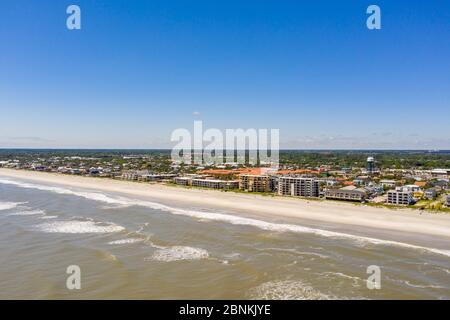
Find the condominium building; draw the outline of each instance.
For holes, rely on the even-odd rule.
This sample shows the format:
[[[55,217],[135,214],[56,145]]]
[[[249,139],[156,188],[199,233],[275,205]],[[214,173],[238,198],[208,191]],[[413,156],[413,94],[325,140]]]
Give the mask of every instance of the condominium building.
[[[159,181],[164,180],[171,179],[177,176],[176,174],[160,173],[162,174],[146,174],[141,176],[142,181]]]
[[[192,182],[192,178],[190,177],[175,177],[174,180],[175,184],[185,186],[190,186]]]
[[[365,189],[363,188],[353,188],[343,187],[345,188],[335,189],[329,189],[325,191],[325,195],[326,199],[341,200],[353,201],[357,201],[361,202],[365,200],[367,197],[367,193]]]
[[[406,190],[408,189],[397,188],[396,190],[392,190],[388,191],[387,195],[388,195],[387,199],[387,203],[391,204],[402,205],[408,205],[412,203],[413,203],[413,192]]]
[[[200,187],[216,189],[223,189],[227,190],[232,189],[237,189],[239,186],[239,181],[237,180],[224,180],[202,179],[192,179],[191,185],[196,187]]]
[[[239,189],[250,192],[271,192],[274,188],[273,181],[275,181],[269,177],[271,176],[265,175],[254,175],[244,174],[239,176]]]
[[[281,195],[297,196],[304,197],[319,197],[320,193],[319,181],[315,178],[295,177],[286,176],[284,177],[279,177],[278,186],[278,194]]]
[[[123,172],[122,173],[121,178],[125,180],[142,180],[142,176],[150,174],[148,170],[128,170]]]

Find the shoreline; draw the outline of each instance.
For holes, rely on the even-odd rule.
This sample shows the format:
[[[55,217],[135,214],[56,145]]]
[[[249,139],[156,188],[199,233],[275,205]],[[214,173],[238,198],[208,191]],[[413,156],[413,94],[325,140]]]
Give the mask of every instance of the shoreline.
[[[188,188],[181,188],[160,184],[140,183],[104,178],[73,176],[54,173],[40,172],[0,168],[0,176],[21,179],[38,182],[117,193],[145,198],[163,202],[180,207],[198,207],[204,209],[210,208],[227,211],[239,216],[268,219],[281,223],[297,223],[316,227],[321,226],[333,230],[348,230],[359,235],[376,234],[385,234],[392,240],[397,240],[414,235],[418,238],[430,237],[450,244],[450,215],[432,213],[411,209],[396,210],[385,208],[336,202],[314,201],[310,200],[285,197],[272,197],[248,193],[240,193]]]

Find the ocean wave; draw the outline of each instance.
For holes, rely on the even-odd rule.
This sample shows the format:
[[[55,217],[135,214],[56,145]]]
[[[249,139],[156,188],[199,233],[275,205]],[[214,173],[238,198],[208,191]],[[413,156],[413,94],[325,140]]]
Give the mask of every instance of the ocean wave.
[[[394,246],[417,250],[450,257],[450,250],[445,250],[414,245],[395,241],[372,238],[308,227],[298,225],[274,223],[222,213],[203,211],[175,208],[158,203],[121,197],[112,197],[101,193],[93,192],[84,192],[76,191],[59,187],[53,187],[41,185],[19,182],[10,180],[0,179],[0,183],[10,184],[20,187],[42,190],[64,194],[73,195],[105,203],[129,206],[141,206],[163,211],[178,215],[187,216],[202,220],[226,222],[231,224],[256,227],[264,230],[278,232],[288,232],[308,234],[339,239],[344,239],[353,241],[359,244],[372,244],[379,245]]]
[[[108,244],[113,245],[130,244],[144,241],[143,239],[129,238],[127,239],[121,239],[113,241],[108,242]]]
[[[44,223],[34,226],[34,230],[35,230],[47,233],[62,233],[73,234],[96,233],[110,233],[123,231],[125,228],[121,226],[115,224],[109,223],[103,223],[88,221],[56,221],[54,222]]]
[[[13,209],[22,204],[24,204],[27,202],[21,202],[15,203],[17,202],[0,202],[0,211],[6,210]]]
[[[45,216],[45,211],[43,210],[38,209],[36,210],[27,210],[15,212],[8,214],[8,216],[24,216],[41,215]]]
[[[184,260],[195,260],[206,259],[210,257],[208,251],[203,249],[185,246],[172,246],[174,247],[169,247],[162,249],[157,250],[151,257],[145,260],[151,260],[165,262],[170,262]]]
[[[55,219],[59,217],[55,215],[45,215],[39,218],[42,219]]]
[[[338,299],[334,296],[325,294],[300,281],[290,280],[281,280],[277,281],[269,281],[249,290],[248,295],[250,299],[261,300],[329,300]]]

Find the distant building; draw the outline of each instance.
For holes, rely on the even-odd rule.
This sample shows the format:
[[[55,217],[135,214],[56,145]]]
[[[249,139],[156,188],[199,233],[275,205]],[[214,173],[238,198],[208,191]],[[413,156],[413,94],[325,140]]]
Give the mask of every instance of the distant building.
[[[427,189],[424,194],[425,198],[430,199],[428,200],[432,200],[436,197],[437,193],[436,189],[430,188],[432,189]]]
[[[372,179],[370,177],[366,176],[360,176],[358,177],[352,181],[352,184],[355,186],[367,186],[370,182],[371,184]]]
[[[396,181],[394,180],[381,180],[380,183],[384,188],[395,188],[396,184]]]
[[[270,176],[266,175],[256,175],[244,174],[239,176],[239,189],[244,191],[253,192],[269,192],[273,191],[274,187],[273,182],[274,181]]]
[[[421,187],[418,186],[414,184],[412,185],[406,185],[402,187],[399,188],[404,189],[405,189],[412,192],[419,192],[421,191]]]
[[[363,188],[357,188],[353,186],[343,187],[345,188],[335,189],[329,189],[325,191],[325,198],[328,199],[338,200],[357,201],[361,202],[365,200],[367,197],[367,193],[365,189]]]
[[[450,169],[433,169],[431,172],[432,176],[435,178],[439,178],[444,179],[448,178],[450,171]]]
[[[387,203],[389,204],[404,205],[408,205],[413,203],[414,202],[413,197],[413,192],[405,188],[397,188],[396,190],[392,190],[388,191],[387,198]]]
[[[319,197],[320,193],[319,182],[316,178],[294,177],[279,177],[278,186],[278,194],[281,195],[297,196],[304,197]]]

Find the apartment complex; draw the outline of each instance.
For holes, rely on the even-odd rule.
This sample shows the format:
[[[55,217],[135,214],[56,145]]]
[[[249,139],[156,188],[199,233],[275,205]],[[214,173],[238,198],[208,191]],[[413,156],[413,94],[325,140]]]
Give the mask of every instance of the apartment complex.
[[[185,186],[190,186],[192,182],[192,178],[190,177],[175,177],[174,180],[175,184]]]
[[[146,180],[142,177],[149,175],[149,171],[147,170],[128,170],[122,172],[121,178],[125,180],[145,181]]]
[[[226,190],[239,188],[239,180],[222,180],[216,179],[195,177],[189,176],[185,176],[183,177],[178,177],[174,178],[174,182],[178,185],[199,187],[215,189],[222,189]]]
[[[192,179],[192,186],[216,189],[223,189],[227,190],[232,189],[237,189],[239,186],[239,181],[237,180],[228,181],[224,180],[208,179]]]
[[[320,188],[318,179],[313,178],[295,177],[286,176],[284,177],[279,177],[278,184],[278,194],[281,195],[297,196],[304,197],[319,197],[320,193]]]
[[[356,188],[349,186],[351,187],[346,187],[338,189],[329,189],[325,191],[325,195],[326,199],[341,200],[353,201],[357,201],[361,202],[365,200],[367,197],[367,193],[365,189],[363,188]]]
[[[395,189],[397,190],[392,190],[388,191],[387,203],[389,204],[404,205],[408,205],[412,203],[413,203],[413,192],[406,189],[400,188]]]
[[[270,192],[274,189],[273,182],[274,181],[270,176],[266,175],[254,175],[244,174],[239,176],[239,189],[250,192]]]

